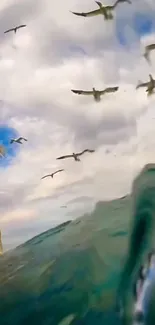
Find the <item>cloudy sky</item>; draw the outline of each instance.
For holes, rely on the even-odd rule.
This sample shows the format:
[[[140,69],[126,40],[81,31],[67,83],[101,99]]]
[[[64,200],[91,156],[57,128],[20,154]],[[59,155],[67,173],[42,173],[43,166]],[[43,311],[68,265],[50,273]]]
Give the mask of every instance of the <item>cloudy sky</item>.
[[[11,248],[41,232],[71,218],[75,218],[86,212],[90,211],[96,201],[115,198],[130,192],[131,184],[134,177],[144,164],[155,160],[155,95],[148,99],[144,89],[134,90],[139,80],[147,81],[149,72],[155,77],[155,52],[151,54],[152,66],[149,66],[142,55],[145,45],[155,41],[155,0],[132,0],[132,5],[126,4],[120,4],[116,10],[114,20],[106,22],[102,16],[87,18],[74,16],[71,11],[88,11],[97,8],[94,0],[59,0],[55,1],[43,0],[0,0],[0,144],[6,145],[6,157],[0,160],[0,224],[5,249]],[[119,86],[118,92],[104,96],[100,103],[96,103],[92,97],[80,96],[72,94],[71,89],[103,89],[110,86]],[[85,149],[85,148],[96,149],[95,153],[82,156],[81,162],[77,163],[71,159],[59,161],[56,157]],[[54,179],[39,180],[44,174],[54,172],[57,168],[64,168],[65,172],[55,175]],[[22,145],[9,143],[11,137],[23,136],[29,140]],[[26,28],[20,29],[16,34],[12,33],[4,34],[5,30],[20,24],[27,24]],[[113,0],[107,0],[106,4],[113,4]],[[67,204],[67,209],[60,207]]]

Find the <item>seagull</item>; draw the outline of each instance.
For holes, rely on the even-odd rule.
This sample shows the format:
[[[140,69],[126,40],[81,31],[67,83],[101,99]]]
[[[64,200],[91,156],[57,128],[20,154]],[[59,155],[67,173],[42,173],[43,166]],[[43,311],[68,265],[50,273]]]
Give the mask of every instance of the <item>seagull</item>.
[[[64,169],[59,169],[61,170],[58,170],[55,172],[51,174],[46,175],[41,178],[42,179],[49,177],[52,177],[53,179],[53,177],[56,173],[64,171]]]
[[[145,47],[145,51],[143,55],[148,62],[149,64],[150,62],[150,56],[149,58],[150,51],[155,50],[155,44],[150,44]]]
[[[70,11],[74,14],[78,16],[89,17],[100,15],[103,15],[105,20],[108,20],[113,19],[112,11],[113,11],[118,4],[118,3],[122,3],[127,2],[131,4],[131,1],[129,0],[117,0],[114,5],[108,6],[104,6],[101,2],[97,1],[95,1],[96,3],[99,7],[99,9],[92,11],[83,13],[82,11],[82,13],[74,12]]]
[[[21,140],[27,141],[28,140],[22,137],[20,137],[16,139],[11,139],[10,144],[12,144],[14,142],[21,144],[22,144],[22,141]]]
[[[78,153],[74,153],[70,155],[67,155],[56,158],[57,160],[69,158],[74,158],[76,162],[77,161],[80,161],[79,156],[84,154],[86,152],[92,153],[96,151],[95,150],[87,149],[83,150],[82,152]]]
[[[26,27],[28,25],[20,25],[18,26],[17,26],[13,28],[7,30],[3,33],[7,33],[13,31],[16,33],[18,29]]]
[[[82,13],[74,12],[71,11],[74,15],[86,17],[90,17],[99,15],[103,15],[105,20],[108,20],[113,18],[113,17],[111,18],[111,16],[109,16],[105,7],[106,6],[101,5],[103,4],[97,1],[95,1],[96,3],[99,7],[99,9],[92,11],[83,13],[82,11]]]
[[[101,91],[97,90],[94,87],[92,91],[75,90],[72,89],[71,91],[76,94],[89,95],[93,95],[96,102],[100,102],[101,98],[100,99],[101,95],[102,95],[106,93],[110,93],[115,92],[120,88],[118,87],[108,87]]]
[[[155,87],[155,81],[150,73],[149,76],[150,80],[147,82],[143,83],[139,82],[140,83],[136,86],[136,90],[137,89],[141,87],[147,87],[146,92],[149,94],[147,94],[148,96],[153,94],[153,91]]]

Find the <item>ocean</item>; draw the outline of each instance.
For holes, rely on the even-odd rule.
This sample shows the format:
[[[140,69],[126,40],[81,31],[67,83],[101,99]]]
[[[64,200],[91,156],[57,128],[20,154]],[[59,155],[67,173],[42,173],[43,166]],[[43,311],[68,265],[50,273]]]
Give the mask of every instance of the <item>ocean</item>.
[[[155,227],[154,223],[155,217],[155,164],[148,164],[134,180],[132,193],[116,200],[104,202],[98,202],[93,212],[82,218],[64,223],[37,236],[0,257],[0,325],[6,325],[90,325],[132,324],[132,310],[133,306],[132,287],[138,268],[154,244],[155,236]],[[124,312],[124,318],[120,319],[119,315],[116,311],[116,304],[121,301]],[[155,325],[154,314],[150,303],[149,317],[146,324]]]

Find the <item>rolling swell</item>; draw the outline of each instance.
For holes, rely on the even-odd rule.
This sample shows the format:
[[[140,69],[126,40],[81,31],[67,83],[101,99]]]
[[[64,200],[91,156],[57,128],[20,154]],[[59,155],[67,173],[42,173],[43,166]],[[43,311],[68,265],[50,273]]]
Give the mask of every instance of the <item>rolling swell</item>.
[[[89,215],[81,218],[79,222],[71,222],[65,227],[50,230],[37,236],[9,253],[0,257],[0,316],[1,324],[14,325],[50,325],[99,325],[103,324],[110,325],[119,325],[130,324],[132,307],[132,284],[138,267],[154,244],[155,238],[154,212],[155,208],[155,165],[147,165],[133,183],[132,194],[124,198],[106,202],[98,202],[93,212]],[[115,311],[115,301],[116,295],[123,302],[124,312],[124,323]],[[153,315],[154,304],[152,298],[149,315]],[[127,257],[122,271],[122,261],[127,254]],[[146,325],[154,325],[155,321],[151,323],[151,317]],[[55,231],[64,228],[61,232]],[[132,212],[130,208],[132,202]]]
[[[124,266],[122,273],[118,291],[118,295],[121,302],[123,306],[124,314],[124,324],[131,324],[132,318],[132,309],[133,305],[132,292],[132,284],[135,278],[139,265],[143,263],[146,257],[146,254],[151,250],[154,245],[155,239],[155,164],[149,164],[144,167],[142,171],[135,180],[133,184],[133,189],[132,193],[133,199],[133,218],[131,228],[131,234],[128,247],[128,254]],[[148,324],[155,324],[155,320],[154,322]]]

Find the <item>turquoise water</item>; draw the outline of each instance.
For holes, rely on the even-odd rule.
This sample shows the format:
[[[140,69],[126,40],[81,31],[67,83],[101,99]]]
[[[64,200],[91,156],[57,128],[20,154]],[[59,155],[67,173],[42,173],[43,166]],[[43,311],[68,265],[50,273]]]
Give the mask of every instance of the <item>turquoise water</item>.
[[[154,245],[155,177],[155,165],[147,165],[134,182],[132,194],[123,198],[107,202],[98,202],[93,213],[78,221],[69,222],[36,237],[0,258],[0,321],[2,325],[23,325],[27,324],[60,325],[104,324],[108,325],[131,324],[131,318],[133,305],[132,294],[132,283],[135,277],[139,265],[145,257],[149,249]],[[116,301],[118,296],[125,310],[123,324],[115,311]],[[155,324],[150,318],[147,324]],[[150,311],[149,315],[153,315],[150,304]]]

